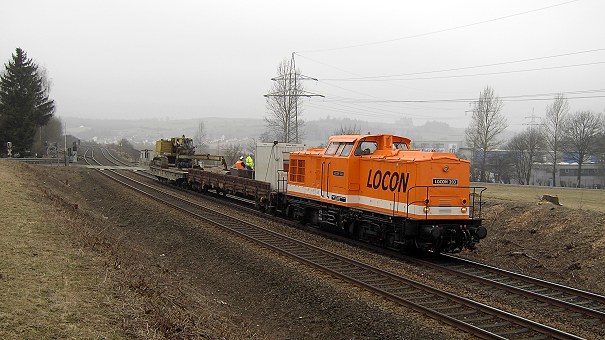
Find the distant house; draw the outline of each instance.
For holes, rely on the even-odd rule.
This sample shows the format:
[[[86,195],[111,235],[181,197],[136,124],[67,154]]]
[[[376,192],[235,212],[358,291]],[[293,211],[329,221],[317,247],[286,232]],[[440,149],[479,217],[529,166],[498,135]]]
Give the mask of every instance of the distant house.
[[[602,164],[595,163],[584,163],[582,167],[581,182],[580,187],[589,188],[605,188],[605,171]],[[578,163],[558,163],[556,175],[556,185],[563,187],[577,187]],[[551,186],[553,181],[552,176],[552,163],[543,163],[541,164],[535,163],[533,167],[530,181],[530,185]]]
[[[435,152],[449,152],[454,154],[458,153],[463,146],[464,142],[460,140],[412,140],[411,145],[412,149],[417,149],[422,151]]]

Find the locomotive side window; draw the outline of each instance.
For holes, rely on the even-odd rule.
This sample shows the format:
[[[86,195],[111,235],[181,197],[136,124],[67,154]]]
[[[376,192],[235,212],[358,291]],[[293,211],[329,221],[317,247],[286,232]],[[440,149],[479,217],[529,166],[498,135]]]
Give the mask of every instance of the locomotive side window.
[[[350,154],[352,150],[354,143],[345,143],[343,148],[342,149],[342,153],[341,151],[340,156],[344,157],[348,157]]]
[[[393,143],[393,150],[408,150],[408,145],[402,142],[396,142],[398,143]]]
[[[302,183],[304,182],[305,168],[305,160],[294,160],[290,163],[289,180],[292,182],[298,182]]]
[[[374,153],[377,148],[377,143],[372,141],[363,141],[361,142],[360,142],[355,150],[354,155],[357,156],[366,155],[370,155]]]
[[[338,149],[340,145],[340,143],[331,142],[326,149],[325,154],[326,155],[334,155]]]

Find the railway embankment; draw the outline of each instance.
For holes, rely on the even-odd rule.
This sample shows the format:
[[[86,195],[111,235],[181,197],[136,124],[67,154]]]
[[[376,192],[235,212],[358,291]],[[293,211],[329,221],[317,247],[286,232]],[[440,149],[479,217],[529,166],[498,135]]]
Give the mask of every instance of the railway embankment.
[[[79,167],[49,167],[0,162],[1,183],[0,192],[4,200],[2,213],[3,230],[0,273],[0,337],[5,338],[206,338],[246,339],[251,338],[424,338],[428,339],[465,338],[466,334],[414,312],[390,305],[371,293],[343,287],[341,281],[317,273],[267,250],[261,250],[245,241],[163,207],[155,201],[136,195],[129,189],[106,178],[96,170]]]
[[[327,337],[343,338],[464,338],[465,334],[416,313],[395,308],[366,292],[342,287],[339,280],[319,275],[269,251],[260,251],[246,242],[161,207],[157,202],[145,199],[106,179],[96,169],[37,166],[0,162],[0,181],[2,236],[0,240],[0,338],[76,337],[141,338],[190,337],[223,338]],[[561,197],[563,207],[540,201],[538,196],[515,199],[510,197],[489,196],[483,210],[489,237],[481,241],[476,251],[462,256],[529,275],[604,294],[603,273],[605,240],[605,213],[597,210],[573,208],[568,197]]]
[[[603,206],[595,203],[605,201],[605,190],[583,189],[558,189],[559,205],[541,199],[543,195],[548,194],[553,189],[536,187],[514,187],[506,188],[499,186],[489,188],[483,211],[483,215],[489,236],[482,240],[476,252],[463,254],[463,256],[509,270],[579,288],[605,294],[605,213]]]

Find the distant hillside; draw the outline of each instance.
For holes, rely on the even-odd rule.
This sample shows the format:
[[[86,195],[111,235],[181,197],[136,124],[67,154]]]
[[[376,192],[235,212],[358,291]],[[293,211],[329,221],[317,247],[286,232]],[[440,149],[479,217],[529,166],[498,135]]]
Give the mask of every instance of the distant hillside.
[[[123,138],[136,143],[152,143],[158,139],[174,137],[183,135],[192,136],[196,133],[200,120],[204,122],[207,140],[217,140],[241,139],[251,136],[260,136],[264,130],[264,121],[257,119],[233,119],[211,118],[180,120],[160,120],[156,119],[146,120],[108,120],[75,118],[69,117],[64,119],[67,125],[67,132],[84,140],[94,140],[101,143],[112,143]]]
[[[212,117],[208,118],[181,120],[161,120],[157,119],[141,120],[111,120],[64,117],[62,121],[66,122],[68,134],[74,135],[83,140],[93,140],[100,143],[114,143],[124,138],[138,145],[150,145],[159,139],[185,135],[194,137],[200,120],[204,122],[208,142],[219,141],[226,143],[246,143],[252,138],[259,139],[265,130],[265,122],[261,119],[233,119]],[[445,123],[437,122],[430,122],[421,126],[414,126],[410,120],[402,119],[394,123],[381,123],[347,119],[328,118],[305,122],[301,134],[303,143],[309,146],[314,147],[326,142],[329,136],[342,129],[355,129],[361,133],[380,133],[395,134],[407,137],[413,140],[464,140],[464,129],[451,127]]]

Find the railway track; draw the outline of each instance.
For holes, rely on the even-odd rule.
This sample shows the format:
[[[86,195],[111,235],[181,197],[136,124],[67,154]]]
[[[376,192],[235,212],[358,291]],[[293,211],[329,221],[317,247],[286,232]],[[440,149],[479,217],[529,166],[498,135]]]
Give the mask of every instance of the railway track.
[[[109,150],[105,148],[100,148],[101,151],[103,156],[104,157],[110,162],[114,164],[114,165],[131,166],[131,164],[119,159],[109,152]]]
[[[160,202],[238,235],[324,272],[384,297],[392,301],[477,336],[485,339],[522,338],[540,339],[545,338],[568,339],[579,339],[579,337],[527,319],[450,293],[340,255],[267,229],[261,226],[227,215],[222,211],[215,210],[175,195],[165,190],[138,181],[112,170],[105,170],[102,174]],[[94,160],[94,153],[90,158]]]
[[[455,256],[443,254],[438,261],[430,264],[437,266],[439,270],[446,270],[451,273],[474,280],[480,283],[487,283],[498,288],[555,306],[599,320],[605,321],[605,296],[524,275],[468,260]]]

